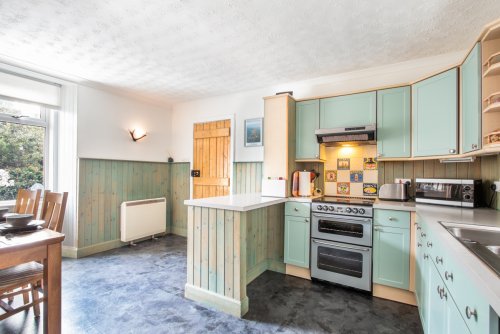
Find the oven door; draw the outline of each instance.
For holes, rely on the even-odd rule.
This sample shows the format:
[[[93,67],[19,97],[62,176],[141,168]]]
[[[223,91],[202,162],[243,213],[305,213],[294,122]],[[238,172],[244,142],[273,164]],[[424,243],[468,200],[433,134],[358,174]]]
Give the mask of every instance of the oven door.
[[[311,276],[315,278],[368,291],[371,291],[372,283],[371,277],[372,259],[372,248],[366,247],[358,246],[320,240],[312,239],[311,252]]]
[[[367,218],[353,217],[330,214],[313,213],[312,218],[312,237],[325,240],[342,242],[359,245],[370,246],[372,245],[372,218]]]

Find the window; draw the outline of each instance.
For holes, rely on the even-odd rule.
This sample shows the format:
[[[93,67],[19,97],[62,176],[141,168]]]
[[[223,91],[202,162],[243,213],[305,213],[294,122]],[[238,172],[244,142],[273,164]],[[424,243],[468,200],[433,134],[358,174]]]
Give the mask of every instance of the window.
[[[46,180],[46,175],[48,155],[48,119],[52,110],[41,105],[10,100],[0,98],[0,201],[14,200],[19,188],[43,188]]]

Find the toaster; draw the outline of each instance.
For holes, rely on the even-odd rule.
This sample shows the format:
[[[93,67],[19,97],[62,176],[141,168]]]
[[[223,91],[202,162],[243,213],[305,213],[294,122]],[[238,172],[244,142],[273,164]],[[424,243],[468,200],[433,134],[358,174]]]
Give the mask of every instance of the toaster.
[[[380,187],[379,192],[379,199],[383,200],[402,201],[408,201],[409,199],[408,189],[409,185],[408,183],[396,183],[392,184],[385,184]]]

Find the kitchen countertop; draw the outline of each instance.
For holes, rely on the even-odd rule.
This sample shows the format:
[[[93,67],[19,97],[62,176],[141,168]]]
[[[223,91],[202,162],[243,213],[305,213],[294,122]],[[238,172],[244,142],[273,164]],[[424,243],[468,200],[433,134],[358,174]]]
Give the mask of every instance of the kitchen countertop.
[[[290,197],[289,196],[288,201],[299,202],[307,203],[311,203],[313,199],[322,197],[324,195],[318,195],[316,196],[298,197]]]
[[[385,209],[389,210],[408,211],[416,211],[416,203],[412,201],[405,202],[381,200],[377,199],[374,204],[373,207],[375,209]]]
[[[247,194],[237,194],[226,196],[185,200],[183,204],[190,206],[204,207],[228,210],[239,211],[243,212],[270,206],[277,204],[283,203],[288,201],[288,198],[268,197],[261,196],[261,193],[251,193]]]

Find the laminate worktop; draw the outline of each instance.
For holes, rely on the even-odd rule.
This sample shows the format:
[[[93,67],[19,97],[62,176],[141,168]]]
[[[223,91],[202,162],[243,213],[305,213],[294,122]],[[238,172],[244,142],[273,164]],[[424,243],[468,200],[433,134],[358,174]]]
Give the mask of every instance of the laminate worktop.
[[[268,197],[262,196],[261,193],[250,193],[246,194],[235,194],[227,196],[223,196],[206,198],[185,200],[183,204],[190,206],[202,207],[209,208],[229,210],[244,212],[274,205],[286,202],[288,198]]]

